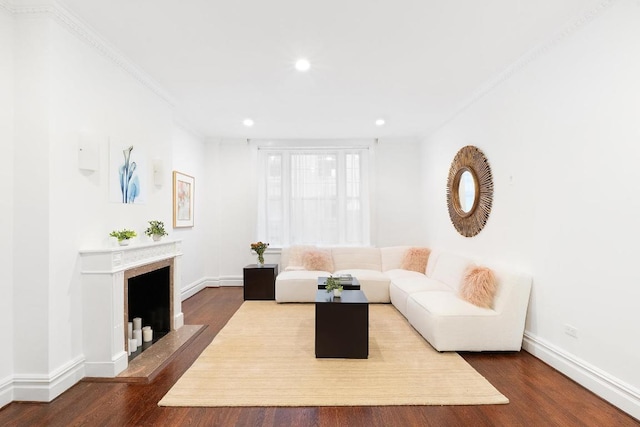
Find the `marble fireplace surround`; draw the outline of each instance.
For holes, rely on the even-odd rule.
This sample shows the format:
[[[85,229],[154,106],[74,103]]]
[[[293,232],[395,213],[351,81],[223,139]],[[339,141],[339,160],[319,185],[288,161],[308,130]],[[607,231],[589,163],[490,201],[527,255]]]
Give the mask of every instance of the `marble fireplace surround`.
[[[80,250],[83,299],[83,347],[85,358],[85,375],[91,377],[115,377],[128,367],[128,357],[126,349],[127,317],[127,280],[138,275],[168,266],[170,267],[170,297],[171,331],[178,330],[184,323],[181,307],[181,276],[180,263],[182,254],[180,241],[168,241],[154,242],[98,249]]]

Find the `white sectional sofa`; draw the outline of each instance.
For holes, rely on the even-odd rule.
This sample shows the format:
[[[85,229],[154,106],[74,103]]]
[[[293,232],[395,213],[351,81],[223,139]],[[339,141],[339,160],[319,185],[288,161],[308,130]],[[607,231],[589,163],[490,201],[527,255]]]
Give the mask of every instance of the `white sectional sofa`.
[[[281,273],[276,277],[275,294],[278,303],[299,302],[314,302],[318,277],[348,273],[358,278],[363,292],[371,303],[392,303],[407,319],[412,326],[438,351],[520,351],[531,285],[531,277],[492,268],[495,275],[497,286],[492,308],[483,308],[470,303],[460,297],[458,292],[467,269],[475,264],[472,259],[449,253],[431,251],[425,271],[421,272],[401,269],[403,258],[410,246],[397,246],[382,248],[324,248],[330,255],[332,263],[328,269],[314,270],[304,269],[298,260],[290,265],[291,248],[283,249],[280,263]]]

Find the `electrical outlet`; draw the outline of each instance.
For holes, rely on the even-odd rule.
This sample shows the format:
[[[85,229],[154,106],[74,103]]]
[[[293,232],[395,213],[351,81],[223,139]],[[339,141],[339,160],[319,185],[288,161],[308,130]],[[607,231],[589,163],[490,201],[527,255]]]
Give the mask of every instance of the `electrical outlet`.
[[[565,324],[564,327],[564,333],[574,338],[578,338],[578,329],[568,324]]]

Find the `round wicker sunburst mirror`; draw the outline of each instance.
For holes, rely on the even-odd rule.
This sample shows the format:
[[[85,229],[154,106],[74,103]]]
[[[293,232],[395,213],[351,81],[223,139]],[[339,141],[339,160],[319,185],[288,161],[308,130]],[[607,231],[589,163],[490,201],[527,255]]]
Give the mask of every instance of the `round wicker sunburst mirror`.
[[[463,236],[472,237],[478,234],[484,227],[490,214],[493,196],[493,183],[491,170],[488,161],[481,150],[474,146],[466,146],[458,151],[451,164],[447,184],[447,202],[450,219],[458,232]]]

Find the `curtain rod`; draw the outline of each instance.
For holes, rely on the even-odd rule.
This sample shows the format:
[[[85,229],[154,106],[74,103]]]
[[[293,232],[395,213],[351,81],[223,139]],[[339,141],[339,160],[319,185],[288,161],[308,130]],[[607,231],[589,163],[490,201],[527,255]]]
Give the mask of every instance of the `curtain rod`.
[[[373,145],[379,144],[378,138],[346,139],[302,139],[298,140],[292,139],[254,139],[246,138],[247,144],[255,144],[258,149],[276,149],[280,150],[287,149],[303,149],[307,150],[338,149],[358,149],[369,148]]]
[[[366,146],[361,146],[292,146],[288,147],[284,146],[258,146],[257,149],[260,150],[275,150],[280,151],[287,150],[285,151],[307,150],[320,151],[343,150],[369,150],[370,146]]]

